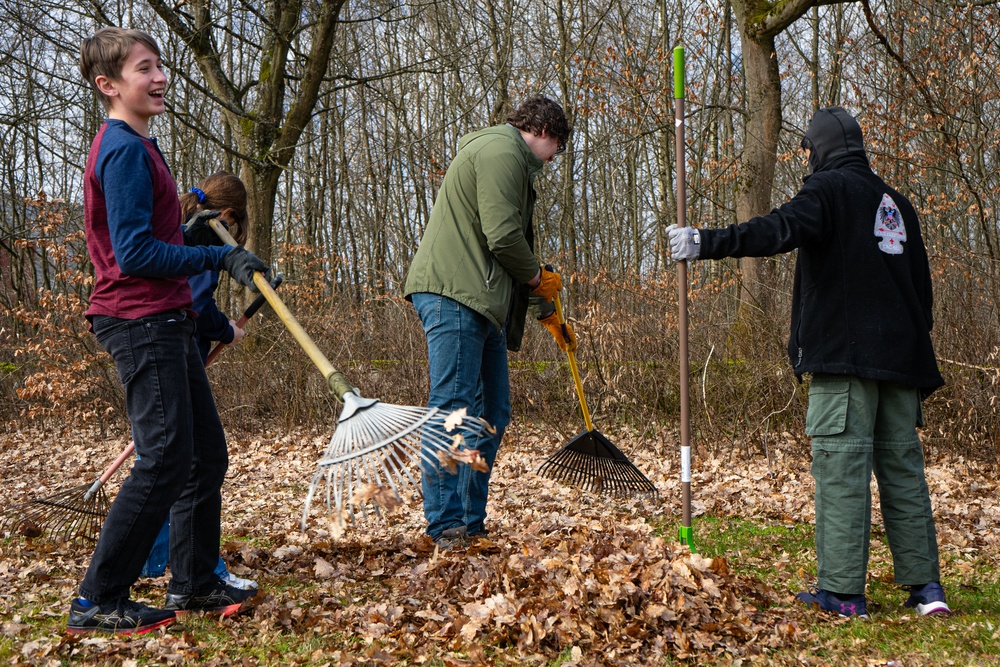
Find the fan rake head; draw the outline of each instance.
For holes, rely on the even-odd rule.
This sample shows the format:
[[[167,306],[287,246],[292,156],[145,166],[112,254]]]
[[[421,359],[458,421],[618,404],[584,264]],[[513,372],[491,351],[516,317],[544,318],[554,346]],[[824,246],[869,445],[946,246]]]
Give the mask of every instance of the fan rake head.
[[[573,485],[590,492],[624,498],[637,497],[658,498],[658,490],[640,470],[612,443],[598,431],[590,430],[577,436],[549,458],[539,467],[538,474],[547,478]]]
[[[102,487],[94,491],[92,484],[85,484],[58,493],[49,497],[31,500],[7,510],[0,517],[0,534],[8,533],[12,536],[61,538],[70,542],[96,542],[110,506],[109,498]]]
[[[439,409],[393,405],[357,396],[352,393],[344,396],[345,406],[337,427],[312,479],[302,517],[302,525],[304,530],[313,498],[325,482],[324,497],[327,509],[341,526],[345,521],[366,522],[403,503],[421,496],[420,480],[417,475],[422,464],[453,470],[458,463],[485,466],[474,447],[479,439],[493,437],[495,430],[485,420],[465,416],[465,410],[449,413]]]

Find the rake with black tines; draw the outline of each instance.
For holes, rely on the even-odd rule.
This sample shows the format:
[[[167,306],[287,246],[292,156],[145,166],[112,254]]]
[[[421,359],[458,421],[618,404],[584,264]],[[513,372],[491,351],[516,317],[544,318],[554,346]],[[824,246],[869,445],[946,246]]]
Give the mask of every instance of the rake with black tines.
[[[567,348],[569,362],[587,431],[576,436],[541,465],[538,472],[542,476],[578,487],[590,492],[624,498],[645,496],[654,498],[658,496],[658,491],[645,475],[606,437],[594,429],[583,391],[582,383],[574,352]],[[558,293],[554,302],[565,340],[570,340]]]

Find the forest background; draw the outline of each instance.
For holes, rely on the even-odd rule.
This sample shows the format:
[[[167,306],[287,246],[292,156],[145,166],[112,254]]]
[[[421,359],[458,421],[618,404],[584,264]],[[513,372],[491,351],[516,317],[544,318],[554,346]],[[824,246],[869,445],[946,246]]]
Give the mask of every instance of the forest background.
[[[77,71],[79,43],[99,27],[110,24],[143,29],[158,38],[169,73],[168,110],[151,128],[182,191],[219,168],[237,172],[250,187],[252,228],[249,246],[285,274],[281,294],[309,333],[363,393],[397,403],[422,405],[426,396],[426,352],[418,321],[400,290],[442,177],[462,134],[501,121],[524,96],[541,92],[563,103],[575,129],[569,149],[539,176],[535,224],[538,255],[564,274],[567,311],[580,339],[579,355],[595,421],[646,427],[676,421],[678,410],[677,283],[664,235],[677,213],[671,51],[679,43],[687,48],[687,208],[689,224],[716,228],[765,212],[794,194],[806,170],[797,143],[815,108],[842,104],[861,119],[874,170],[911,198],[919,213],[935,281],[935,344],[947,385],[927,400],[927,444],[971,457],[996,460],[1000,415],[997,404],[1000,105],[1000,12],[995,1],[678,1],[513,0],[382,2],[260,0],[4,2],[0,20],[0,429],[15,430],[21,422],[56,431],[87,426],[118,435],[127,429],[117,377],[82,319],[93,275],[84,243],[81,183],[86,153],[104,113]],[[777,433],[801,434],[806,392],[792,372],[785,353],[794,253],[769,259],[694,263],[690,269],[691,373],[695,446],[766,449]],[[211,372],[228,429],[328,424],[336,406],[323,381],[274,317],[264,313],[248,326],[248,341],[227,354]],[[541,327],[529,328],[525,349],[511,357],[515,418],[555,424],[580,421],[563,359]],[[234,315],[248,302],[245,294],[225,280],[218,301]]]

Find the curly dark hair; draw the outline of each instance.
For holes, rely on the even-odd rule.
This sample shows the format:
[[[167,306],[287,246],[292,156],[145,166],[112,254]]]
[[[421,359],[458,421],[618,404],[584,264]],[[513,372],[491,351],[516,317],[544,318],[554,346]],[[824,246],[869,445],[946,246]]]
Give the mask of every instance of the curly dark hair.
[[[507,117],[506,121],[518,129],[532,134],[539,135],[544,131],[550,136],[558,140],[561,146],[568,143],[572,130],[565,115],[563,108],[556,102],[544,96],[539,95],[526,98],[516,110]]]

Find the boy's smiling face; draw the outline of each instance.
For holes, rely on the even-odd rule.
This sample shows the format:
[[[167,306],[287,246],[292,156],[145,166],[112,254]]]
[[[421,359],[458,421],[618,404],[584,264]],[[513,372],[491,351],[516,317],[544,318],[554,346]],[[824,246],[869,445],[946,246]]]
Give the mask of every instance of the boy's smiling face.
[[[129,54],[122,67],[120,76],[116,79],[109,79],[103,76],[98,76],[95,82],[111,100],[109,117],[124,121],[143,136],[148,136],[148,123],[150,118],[164,112],[165,108],[164,95],[167,79],[159,56],[143,43],[132,44]]]

